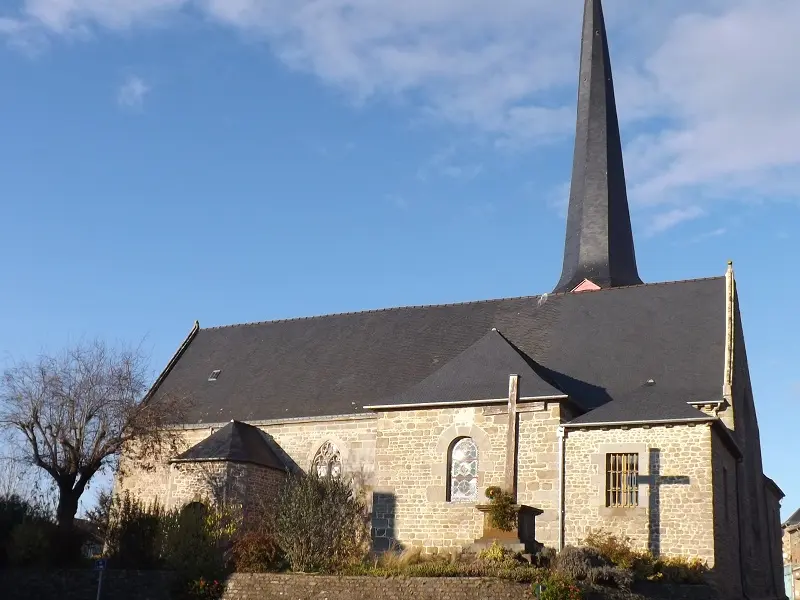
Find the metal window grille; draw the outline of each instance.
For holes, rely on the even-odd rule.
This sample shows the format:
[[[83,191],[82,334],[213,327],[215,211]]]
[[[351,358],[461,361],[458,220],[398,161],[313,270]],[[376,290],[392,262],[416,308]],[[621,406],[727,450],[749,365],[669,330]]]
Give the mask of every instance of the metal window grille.
[[[606,506],[611,507],[634,507],[639,505],[638,481],[639,463],[639,455],[635,453],[616,453],[607,455],[606,466],[607,481],[606,490]]]

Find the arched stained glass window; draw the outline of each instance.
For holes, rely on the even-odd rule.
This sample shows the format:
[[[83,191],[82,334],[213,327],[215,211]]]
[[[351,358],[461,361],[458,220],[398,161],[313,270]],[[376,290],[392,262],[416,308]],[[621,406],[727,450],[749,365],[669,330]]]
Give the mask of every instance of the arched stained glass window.
[[[468,437],[456,440],[450,449],[449,466],[450,481],[449,486],[449,501],[454,502],[476,502],[478,495],[478,449],[473,439]]]
[[[337,447],[331,441],[325,441],[315,455],[312,464],[312,469],[316,472],[318,476],[323,477],[329,476],[334,477],[340,476],[342,467],[341,455]]]

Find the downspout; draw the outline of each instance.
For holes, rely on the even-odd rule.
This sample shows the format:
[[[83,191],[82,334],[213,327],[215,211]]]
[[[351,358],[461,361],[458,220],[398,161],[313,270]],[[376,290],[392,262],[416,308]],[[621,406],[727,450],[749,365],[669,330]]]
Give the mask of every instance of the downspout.
[[[557,548],[559,552],[563,549],[564,541],[564,531],[565,527],[564,518],[565,493],[564,495],[565,483],[565,442],[566,432],[563,425],[559,425],[557,430],[558,444],[559,447],[558,452],[559,473],[558,478],[558,539]]]

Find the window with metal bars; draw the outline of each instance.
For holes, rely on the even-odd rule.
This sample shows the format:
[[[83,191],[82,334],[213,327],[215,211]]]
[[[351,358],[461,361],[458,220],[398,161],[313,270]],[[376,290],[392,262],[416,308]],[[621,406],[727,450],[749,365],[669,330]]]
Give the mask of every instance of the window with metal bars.
[[[638,483],[639,457],[638,453],[613,453],[606,456],[606,507],[636,507],[639,503]]]

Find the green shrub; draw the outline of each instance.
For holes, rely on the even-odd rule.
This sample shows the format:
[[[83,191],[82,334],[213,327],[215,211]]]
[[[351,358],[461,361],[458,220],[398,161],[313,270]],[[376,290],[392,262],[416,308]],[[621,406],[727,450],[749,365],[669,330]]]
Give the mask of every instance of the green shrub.
[[[283,565],[283,558],[281,550],[273,535],[265,530],[251,530],[240,533],[234,538],[232,546],[232,556],[234,571],[239,572],[245,572],[250,573],[278,571]]]
[[[403,554],[391,553],[395,556],[387,561],[383,555],[371,563],[351,564],[337,570],[340,575],[359,575],[383,577],[397,576],[406,577],[494,577],[522,583],[530,583],[541,577],[544,570],[533,566],[510,554],[501,559],[490,559],[466,555],[458,557],[451,555],[423,555],[416,552],[405,551]],[[404,555],[410,557],[404,561],[400,560]]]
[[[634,579],[634,573],[630,570],[612,566],[594,567],[589,571],[587,579],[592,584],[616,587],[622,589],[630,589]]]
[[[515,506],[514,497],[511,493],[507,492],[496,486],[491,486],[486,489],[485,493],[490,502],[489,519],[491,526],[504,531],[512,531],[517,525],[518,514]]]
[[[674,583],[690,583],[695,584],[704,583],[709,569],[706,563],[698,559],[674,558],[664,558],[656,559],[650,552],[634,550],[630,538],[613,534],[602,530],[590,532],[585,541],[586,545],[595,549],[606,559],[619,568],[626,570],[631,570],[635,579],[640,580],[660,581]]]
[[[610,562],[600,554],[598,550],[594,548],[585,547],[565,546],[555,559],[555,571],[561,575],[575,581],[581,581],[588,580],[594,569],[611,566]]]
[[[289,478],[279,498],[275,528],[278,543],[285,553],[292,570],[302,572],[329,571],[360,558],[365,553],[364,542],[368,538],[365,506],[361,499],[355,495],[350,481],[334,477],[320,477],[313,471],[308,475],[296,474]]]
[[[557,556],[557,552],[554,548],[543,546],[534,553],[532,557],[532,563],[536,566],[542,568],[551,568],[554,564]]]
[[[699,559],[689,559],[682,557],[674,557],[672,558],[662,558],[656,561],[654,565],[654,573],[648,578],[651,580],[672,583],[701,584],[705,582],[709,569],[707,564]]]
[[[646,580],[651,578],[655,572],[656,560],[649,551],[634,550],[630,538],[616,535],[601,529],[590,533],[584,541],[586,546],[594,548],[607,560],[616,567],[632,571],[635,579],[640,580]]]
[[[589,533],[584,541],[584,545],[595,549],[605,558],[611,563],[619,567],[626,568],[633,568],[636,562],[649,559],[649,553],[634,551],[630,538],[626,536],[618,536],[609,532],[600,529]]]
[[[491,546],[480,551],[478,555],[479,559],[489,562],[502,562],[513,557],[515,553],[500,544],[495,539]]]
[[[227,557],[231,542],[240,521],[239,511],[235,507],[219,506],[209,508],[198,502],[187,504],[179,511],[173,511],[167,515],[165,520],[162,552],[165,565],[168,569],[176,571],[182,578],[193,580],[202,578],[219,579],[223,577],[227,568]]]
[[[13,528],[7,546],[8,560],[11,565],[18,567],[48,567],[54,549],[52,545],[54,525],[46,522],[31,520],[26,520]]]
[[[14,554],[14,561],[22,561],[26,564],[32,564],[42,565],[49,561],[49,552],[52,521],[44,509],[13,494],[0,497],[0,569],[11,562],[11,554]],[[37,545],[43,554],[39,556],[33,556],[34,549]],[[14,533],[18,528],[25,523],[24,530]],[[36,541],[43,536],[48,539]]]
[[[122,496],[113,498],[108,507],[106,534],[107,553],[115,567],[129,569],[151,569],[159,567],[162,561],[162,549],[163,529],[167,513],[158,503],[147,504],[125,492]]]
[[[561,574],[545,570],[537,570],[537,574],[532,586],[534,597],[540,600],[581,600],[583,596],[581,589],[577,586],[573,580]]]
[[[190,581],[186,586],[183,596],[188,600],[219,600],[224,595],[225,587],[223,583],[215,579],[209,580],[201,576],[199,579]]]

